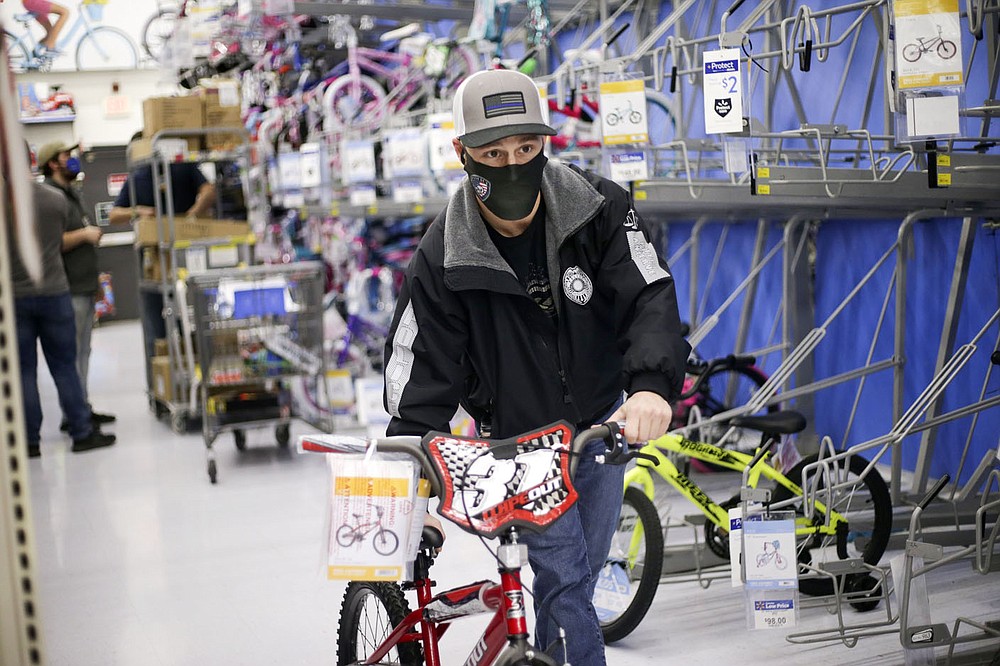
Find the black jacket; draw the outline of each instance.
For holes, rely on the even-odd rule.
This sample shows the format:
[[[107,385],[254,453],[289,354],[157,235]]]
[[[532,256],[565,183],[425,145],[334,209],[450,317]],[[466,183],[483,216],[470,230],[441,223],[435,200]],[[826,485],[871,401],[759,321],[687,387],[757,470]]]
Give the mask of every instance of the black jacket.
[[[562,418],[578,426],[593,424],[626,392],[650,390],[670,400],[680,391],[689,347],[681,335],[673,279],[650,242],[644,224],[632,208],[628,193],[612,181],[549,161],[543,173],[542,194],[546,208],[546,242],[549,276],[558,315],[555,325],[530,298],[489,237],[468,180],[430,226],[410,262],[385,349],[385,406],[392,418],[387,434],[423,434],[430,430],[446,431],[460,401],[475,402],[473,417],[482,416],[477,407],[490,412],[492,437],[508,437]]]

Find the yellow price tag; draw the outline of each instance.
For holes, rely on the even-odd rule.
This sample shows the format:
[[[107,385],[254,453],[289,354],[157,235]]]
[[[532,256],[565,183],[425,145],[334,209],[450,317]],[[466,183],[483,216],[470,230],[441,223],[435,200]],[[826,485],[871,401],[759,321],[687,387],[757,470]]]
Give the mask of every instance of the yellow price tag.
[[[950,155],[938,154],[936,160],[937,166],[942,167],[951,167],[951,162]]]
[[[757,195],[770,195],[770,186],[766,184],[761,184],[757,186]]]
[[[339,205],[335,204],[331,206],[330,211],[330,216],[334,217],[338,217],[340,216],[340,212]]]
[[[643,201],[647,200],[647,193],[645,190],[637,189],[634,194],[634,199],[638,201]]]
[[[952,175],[949,173],[940,173],[937,177],[937,182],[938,186],[945,187],[952,185]]]
[[[769,167],[759,167],[757,171],[757,177],[759,178],[768,179],[770,176],[770,171]]]
[[[378,206],[376,205],[372,205],[367,208],[367,214],[373,216],[377,215],[378,213]]]
[[[417,203],[413,205],[413,213],[416,214],[423,214],[425,210],[425,208],[423,204]]]

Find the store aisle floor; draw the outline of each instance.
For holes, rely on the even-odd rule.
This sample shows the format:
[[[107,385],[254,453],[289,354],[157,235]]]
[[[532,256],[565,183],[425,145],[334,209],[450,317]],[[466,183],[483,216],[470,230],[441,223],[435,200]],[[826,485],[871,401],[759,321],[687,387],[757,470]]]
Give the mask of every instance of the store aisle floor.
[[[150,414],[145,395],[141,335],[138,323],[116,323],[95,330],[91,377],[94,408],[116,414],[119,422],[106,429],[118,435],[115,447],[81,454],[69,453],[69,439],[58,431],[59,415],[54,389],[44,370],[40,372],[45,410],[41,458],[30,462],[30,480],[45,663],[55,666],[321,665],[335,663],[336,625],[344,585],[325,581],[321,574],[326,466],[321,458],[278,450],[267,431],[250,432],[247,452],[237,453],[229,435],[218,439],[219,483],[212,487],[206,474],[204,446],[200,433],[177,435]],[[661,585],[647,619],[631,637],[607,650],[609,666],[640,664],[904,664],[896,635],[862,640],[854,650],[839,644],[811,647],[788,644],[782,632],[747,632],[739,594],[721,581],[705,590],[692,583]],[[991,620],[1000,617],[1000,590],[997,577],[973,577],[964,565],[931,578],[931,593],[946,623],[960,613]],[[435,572],[440,587],[496,576],[480,541],[452,527]],[[443,647],[446,664],[461,663],[486,621],[476,618],[461,621],[448,635]],[[800,630],[830,626],[831,616],[819,609],[802,611]],[[292,438],[309,428],[296,421]]]

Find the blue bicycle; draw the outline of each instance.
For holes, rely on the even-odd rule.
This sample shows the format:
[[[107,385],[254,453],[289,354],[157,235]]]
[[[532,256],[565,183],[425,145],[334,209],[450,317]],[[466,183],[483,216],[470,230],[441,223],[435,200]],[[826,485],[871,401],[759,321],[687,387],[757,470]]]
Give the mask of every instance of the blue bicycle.
[[[14,19],[21,27],[21,35],[4,30],[4,46],[12,72],[19,73],[30,71],[49,71],[54,61],[68,46],[82,29],[82,35],[77,42],[75,52],[75,61],[78,71],[89,71],[133,69],[138,68],[139,60],[138,48],[126,32],[120,29],[99,24],[107,0],[80,0],[76,19],[60,38],[56,47],[57,53],[36,53],[39,40],[32,30],[35,19],[34,15],[26,12],[14,15]]]

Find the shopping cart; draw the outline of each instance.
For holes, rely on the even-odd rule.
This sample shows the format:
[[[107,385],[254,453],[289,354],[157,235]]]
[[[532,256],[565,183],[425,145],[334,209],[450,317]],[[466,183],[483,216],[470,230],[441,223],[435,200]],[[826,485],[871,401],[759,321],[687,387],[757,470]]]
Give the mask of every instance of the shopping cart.
[[[197,345],[195,380],[198,385],[209,478],[213,484],[218,480],[213,444],[220,433],[231,430],[237,450],[245,450],[247,429],[273,427],[277,444],[286,448],[290,442],[290,420],[297,417],[320,429],[331,430],[331,424],[314,420],[326,417],[298,414],[291,398],[291,381],[305,376],[316,382],[324,381],[322,302],[324,283],[323,266],[318,262],[302,262],[294,264],[210,271],[189,277],[188,288],[193,304],[193,321]]]

